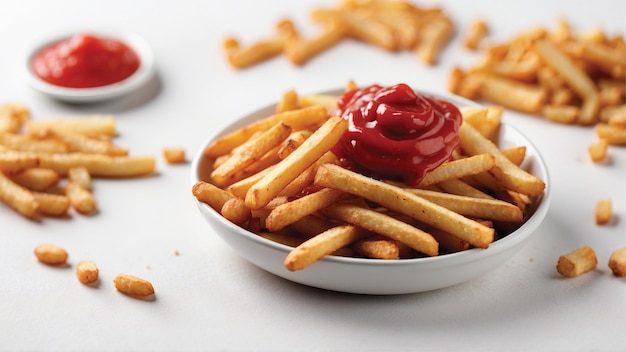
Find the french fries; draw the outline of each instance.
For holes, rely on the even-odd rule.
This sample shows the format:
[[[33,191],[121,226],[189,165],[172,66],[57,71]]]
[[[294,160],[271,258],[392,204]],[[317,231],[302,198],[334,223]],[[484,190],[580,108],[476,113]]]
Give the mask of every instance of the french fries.
[[[332,149],[348,127],[345,119],[331,115],[337,106],[328,95],[300,96],[292,90],[283,95],[272,115],[216,139],[204,149],[207,178],[196,183],[192,188],[193,195],[232,222],[264,238],[292,247],[283,264],[290,271],[303,270],[326,255],[347,255],[389,260],[432,256],[475,248],[488,248],[491,243],[521,226],[532,210],[532,204],[545,192],[545,183],[520,167],[526,155],[525,145],[502,150],[493,143],[500,129],[501,107],[493,106],[482,109],[463,109],[463,114],[468,116],[467,129],[461,129],[461,143],[451,159],[428,173],[418,185],[412,186],[393,180],[377,180],[342,167]],[[253,159],[266,158],[274,161],[244,178],[232,183],[223,181],[219,171],[241,161],[242,150],[258,150]],[[261,136],[268,136],[276,128],[289,130],[291,143],[284,140],[280,149],[276,141],[267,146]],[[485,188],[480,182],[498,186],[493,189]]]
[[[4,126],[0,131],[0,199],[19,213],[32,220],[39,220],[44,216],[64,217],[68,215],[68,210],[72,209],[81,214],[94,214],[97,210],[97,203],[92,191],[92,178],[97,177],[119,178],[138,177],[152,174],[155,169],[155,159],[151,156],[130,156],[128,150],[114,144],[111,139],[117,135],[114,116],[108,115],[99,115],[33,121],[25,105],[15,103],[0,105],[0,125]]]
[[[222,43],[228,61],[232,67],[239,69],[246,68],[283,54],[292,64],[300,66],[348,38],[353,38],[389,52],[397,52],[403,50],[414,51],[418,59],[424,64],[433,65],[437,63],[440,55],[454,34],[455,26],[450,17],[439,7],[425,8],[416,6],[406,1],[341,1],[335,6],[324,8],[319,7],[312,9],[309,15],[320,29],[318,33],[308,37],[303,35],[295,28],[295,24],[288,19],[279,20],[276,25],[276,32],[272,37],[260,39],[244,47],[232,36],[227,37]],[[484,34],[479,27],[476,32],[474,41],[478,41]]]

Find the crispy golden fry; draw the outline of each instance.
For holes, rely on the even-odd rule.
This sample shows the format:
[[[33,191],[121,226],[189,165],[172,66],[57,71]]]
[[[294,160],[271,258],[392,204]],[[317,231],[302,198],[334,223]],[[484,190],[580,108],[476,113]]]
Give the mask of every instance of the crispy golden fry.
[[[7,132],[8,133],[18,133],[22,127],[25,122],[30,119],[30,111],[25,105],[17,103],[7,103],[3,104],[0,104],[0,134]]]
[[[463,181],[458,179],[449,180],[440,182],[436,185],[444,191],[448,193],[464,196],[482,199],[495,199],[486,193],[485,193]]]
[[[168,147],[163,149],[163,156],[168,164],[181,164],[186,162],[186,154],[185,149],[178,147]]]
[[[575,277],[595,269],[597,266],[597,258],[593,249],[587,245],[576,249],[566,254],[559,257],[557,264],[557,270],[563,277],[568,278]]]
[[[34,249],[34,253],[38,260],[42,263],[49,265],[57,266],[66,264],[69,256],[65,249],[56,245],[50,244],[41,244]]]
[[[626,247],[615,250],[611,254],[609,260],[608,265],[614,275],[618,277],[626,277]]]
[[[226,187],[226,190],[233,195],[240,198],[245,198],[246,194],[250,188],[271,171],[277,165],[272,165],[252,175],[238,181]]]
[[[277,154],[278,159],[284,159],[301,145],[301,144],[313,133],[307,130],[300,130],[302,131],[297,131],[291,134],[289,137],[278,150],[276,154]]]
[[[429,234],[419,229],[399,220],[376,211],[346,202],[342,202],[325,208],[322,210],[326,215],[365,229],[383,236],[403,243],[416,250],[429,256],[437,256],[439,252],[437,241]]]
[[[2,201],[21,214],[31,219],[38,219],[38,211],[39,205],[33,193],[27,189],[17,184],[4,175],[4,173],[0,172],[0,200]]]
[[[266,118],[246,126],[218,139],[208,146],[204,152],[206,157],[214,158],[228,153],[233,149],[247,141],[254,133],[267,130],[281,121],[287,125],[291,126],[294,131],[306,129],[311,126],[317,125],[326,120],[328,116],[327,109],[323,106],[316,105],[295,110],[291,110],[275,114]]]
[[[332,111],[338,109],[337,103],[338,97],[334,95],[316,94],[311,94],[307,95],[301,95],[299,100],[300,102],[300,106],[305,107],[318,105],[323,106],[328,110],[326,111]]]
[[[38,204],[38,212],[43,215],[59,217],[67,215],[70,205],[70,201],[68,197],[64,195],[55,194],[51,193],[33,192],[34,197]]]
[[[114,285],[118,291],[133,297],[140,297],[138,298],[146,297],[154,295],[155,291],[152,284],[148,281],[144,279],[128,274],[118,274],[114,279]]]
[[[338,161],[337,157],[331,152],[327,152],[315,162],[281,190],[278,195],[288,197],[292,197],[296,196],[306,188],[304,187],[310,186],[313,182],[316,173],[319,166],[328,163],[332,164],[336,164]]]
[[[226,191],[210,183],[203,181],[198,181],[192,188],[192,193],[198,200],[207,204],[217,211],[220,212],[222,208],[226,202],[234,197],[233,195]]]
[[[113,137],[117,135],[115,120],[112,115],[94,115],[90,116],[83,116],[72,118],[61,118],[49,120],[31,121],[27,121],[25,125],[27,132],[34,135],[45,132],[50,129],[55,130],[76,133],[89,136],[106,136]]]
[[[580,113],[580,107],[571,105],[554,105],[550,104],[543,107],[542,111],[542,115],[551,121],[559,123],[568,124],[572,124],[576,123],[579,119]]]
[[[473,22],[471,26],[464,39],[463,44],[466,48],[473,50],[477,49],[479,45],[482,40],[488,33],[489,29],[485,21],[481,20],[476,20],[478,21]]]
[[[493,155],[489,154],[480,154],[444,163],[430,172],[422,179],[418,185],[418,187],[426,187],[444,181],[461,178],[469,175],[473,175],[491,170],[495,165],[495,159]]]
[[[290,252],[285,259],[284,264],[287,269],[291,271],[301,270],[318,261],[319,259],[336,251],[343,247],[348,245],[363,237],[365,234],[364,230],[348,225],[342,225],[330,229],[315,236],[299,245]]]
[[[57,184],[61,177],[56,171],[49,169],[36,167],[32,167],[15,174],[10,174],[9,176],[11,180],[22,186],[34,191],[44,191]]]
[[[421,34],[421,37],[416,49],[418,57],[421,61],[427,64],[432,65],[437,63],[441,52],[454,33],[454,26],[451,20],[445,17],[442,17],[434,21],[431,21],[426,25]]]
[[[410,188],[412,189],[406,189],[412,193],[464,216],[497,221],[511,222],[518,223],[522,221],[523,214],[519,208],[509,203],[500,200],[476,198],[450,194],[427,190]]]
[[[4,146],[10,149],[17,151],[42,152],[51,153],[63,153],[68,152],[68,146],[58,140],[50,139],[40,139],[32,135],[28,135],[9,133],[0,133],[0,145]]]
[[[330,205],[345,197],[344,192],[326,188],[286,203],[275,208],[271,211],[266,220],[266,226],[269,231],[277,231],[297,221],[302,218]]]
[[[292,36],[286,41],[285,48],[285,54],[292,63],[298,65],[302,65],[312,58],[327,50],[335,45],[347,36],[345,25],[339,22],[333,21],[324,26],[323,30],[317,35],[311,38],[304,38],[300,36]]]
[[[483,108],[470,108],[466,107],[461,109],[464,123],[466,122],[471,124],[483,134],[487,138],[493,141],[496,137],[501,125],[501,119],[503,111],[503,106],[492,106],[494,105]]]
[[[608,140],[601,138],[594,143],[589,146],[588,150],[590,157],[593,162],[600,162],[606,159],[607,155],[608,145]]]
[[[245,206],[243,199],[234,197],[226,201],[221,208],[220,212],[225,218],[234,223],[239,225],[243,224],[251,217],[251,213],[250,209]]]
[[[40,153],[22,153],[23,157],[31,157],[39,161],[39,166],[54,170],[62,175],[67,175],[69,169],[73,167],[84,166],[93,177],[135,177],[148,175],[154,173],[156,160],[151,156],[130,156],[126,157],[120,156],[112,156],[97,154],[75,153],[60,154],[56,153],[52,154]]]
[[[214,183],[219,186],[223,186],[232,183],[234,175],[248,166],[257,161],[266,153],[277,146],[291,134],[291,127],[282,122],[279,122],[271,128],[252,140],[236,148],[227,160],[221,164],[211,173],[211,177]]]
[[[505,107],[524,112],[533,113],[539,112],[547,99],[547,92],[543,87],[536,85],[522,83],[511,79],[501,77],[491,74],[477,73],[479,74],[472,74],[479,82],[478,84],[479,96],[485,99],[496,103]]]
[[[495,157],[496,167],[491,170],[492,174],[507,187],[512,190],[532,196],[537,196],[543,194],[546,185],[543,181],[522,169],[510,161],[497,146],[483,136],[469,124],[462,124],[460,128],[460,146],[467,154],[474,155],[486,153],[492,154]]]
[[[71,206],[77,211],[82,214],[89,215],[94,214],[97,210],[97,203],[95,199],[90,191],[82,187],[78,184],[73,182],[69,182],[64,188],[65,194],[69,199]]]
[[[336,144],[348,127],[347,120],[340,117],[331,117],[318,129],[297,149],[274,168],[249,189],[246,195],[245,200],[247,206],[252,209],[259,209],[265,205],[287,185],[296,178]]]
[[[84,284],[89,285],[94,283],[98,281],[99,275],[99,270],[97,266],[94,261],[88,260],[82,260],[77,263],[76,270],[76,275],[79,281]]]
[[[596,126],[596,133],[599,139],[605,139],[609,145],[624,146],[626,145],[626,128],[621,127],[608,124],[604,123],[598,123]]]
[[[604,225],[610,223],[613,217],[612,203],[611,199],[604,199],[597,202],[595,210],[595,220],[596,224],[600,225]]]
[[[225,49],[229,63],[234,67],[240,69],[248,67],[276,56],[283,52],[287,38],[291,35],[294,30],[292,22],[287,21],[280,21],[276,27],[276,36],[274,37],[258,41],[242,49],[237,39],[230,37],[223,42],[223,48]]]
[[[292,89],[284,93],[279,101],[276,106],[276,113],[279,113],[287,111],[294,110],[299,108],[299,98],[297,92]]]
[[[315,180],[315,184],[325,187],[337,189],[345,192],[354,194],[377,203],[389,209],[404,214],[433,227],[438,228],[466,240],[473,245],[480,248],[487,248],[493,240],[494,231],[478,223],[415,195],[408,191],[361,175],[347,170],[335,165],[325,164],[319,168]]]
[[[502,153],[514,164],[518,166],[520,166],[523,162],[525,158],[526,154],[526,146],[517,146],[515,147],[514,147],[502,150]]]
[[[381,237],[374,237],[372,238],[366,238],[358,241],[351,246],[356,250],[356,252],[363,256],[377,259],[396,260],[400,259],[400,249],[396,241]]]
[[[68,148],[70,152],[75,152],[99,154],[114,156],[128,156],[128,150],[115,145],[109,141],[92,138],[84,134],[56,129],[51,129],[44,132],[63,142]]]
[[[6,151],[0,151],[0,171],[15,173],[22,171],[26,169],[40,166],[40,160],[38,156],[34,154],[10,150]]]

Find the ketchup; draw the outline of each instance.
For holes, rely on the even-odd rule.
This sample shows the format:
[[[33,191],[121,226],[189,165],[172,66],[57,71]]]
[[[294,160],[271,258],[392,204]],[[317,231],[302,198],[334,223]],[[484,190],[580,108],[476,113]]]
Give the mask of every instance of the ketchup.
[[[63,87],[74,88],[87,88],[104,86],[122,81],[133,74],[139,67],[140,61],[138,55],[128,46],[120,41],[110,38],[102,38],[87,34],[80,34],[52,44],[44,48],[36,54],[32,61],[31,66],[36,75],[51,84]]]
[[[349,121],[349,128],[332,151],[348,166],[361,172],[382,178],[399,179],[410,185],[417,185],[425,175],[448,159],[459,142],[459,127],[462,121],[461,114],[456,106],[446,101],[418,94],[405,84],[399,84],[389,87],[373,85],[357,90],[348,91],[338,101],[340,115]]]

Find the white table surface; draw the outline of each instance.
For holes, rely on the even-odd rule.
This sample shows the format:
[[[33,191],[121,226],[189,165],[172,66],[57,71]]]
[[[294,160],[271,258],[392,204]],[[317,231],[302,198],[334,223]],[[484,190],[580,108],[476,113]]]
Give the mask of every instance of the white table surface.
[[[40,223],[28,221],[0,203],[0,350],[255,350],[300,351],[395,350],[626,351],[626,281],[612,276],[606,264],[612,251],[626,245],[626,149],[610,148],[611,164],[593,165],[587,154],[587,146],[596,139],[594,129],[551,124],[540,118],[506,111],[505,119],[527,134],[543,153],[551,174],[553,201],[547,218],[529,243],[506,264],[473,281],[438,291],[400,296],[364,296],[323,291],[288,282],[263,271],[246,262],[212,232],[199,213],[190,193],[189,165],[166,165],[160,153],[165,146],[182,146],[191,158],[204,139],[232,120],[276,100],[288,88],[307,94],[343,86],[351,78],[359,84],[405,82],[417,87],[445,91],[448,72],[453,65],[470,66],[478,57],[462,48],[458,32],[435,67],[421,64],[411,53],[391,54],[365,44],[346,41],[299,68],[280,57],[241,72],[228,67],[220,45],[226,35],[235,34],[245,43],[270,34],[279,18],[290,17],[305,31],[316,31],[306,14],[314,7],[335,5],[335,1],[248,1],[63,1],[0,1],[0,101],[20,101],[30,108],[34,119],[112,112],[117,118],[118,144],[129,148],[132,154],[157,156],[157,176],[132,180],[95,180],[95,192],[101,212],[91,218],[74,214],[70,219],[45,219]],[[27,88],[17,72],[26,44],[53,33],[106,28],[129,30],[142,35],[154,47],[159,77],[135,95],[105,104],[77,106],[52,101]],[[486,18],[492,29],[492,40],[501,41],[534,26],[552,27],[563,17],[580,30],[600,26],[609,33],[626,35],[626,1],[540,1],[498,2],[423,1],[419,4],[439,4],[462,30],[477,18]],[[600,263],[595,271],[573,279],[562,279],[554,269],[558,256],[584,244],[594,247]],[[122,271],[151,280],[156,290],[156,300],[146,302],[118,294],[111,280]],[[71,255],[69,268],[52,268],[39,264],[33,254],[34,246],[48,241],[65,247]],[[76,262],[92,258],[100,267],[101,279],[98,288],[84,286],[73,276]],[[595,201],[611,197],[617,222],[611,226],[599,227],[593,221]]]

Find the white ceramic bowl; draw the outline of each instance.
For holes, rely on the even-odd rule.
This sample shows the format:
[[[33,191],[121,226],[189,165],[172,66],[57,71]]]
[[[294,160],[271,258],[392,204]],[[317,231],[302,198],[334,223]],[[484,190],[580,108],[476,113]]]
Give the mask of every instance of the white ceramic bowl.
[[[491,244],[488,249],[472,249],[461,252],[417,259],[383,260],[328,256],[302,270],[291,272],[284,267],[283,262],[291,247],[270,241],[241,228],[225,219],[217,212],[205,204],[196,200],[199,209],[215,233],[237,251],[241,256],[260,268],[291,281],[319,288],[350,293],[380,295],[403,294],[420,292],[444,288],[470,280],[486,273],[507,261],[527,242],[546,216],[550,200],[550,187],[548,171],[540,153],[530,141],[511,125],[503,123],[500,135],[500,147],[509,147],[523,145],[527,147],[527,154],[523,167],[546,183],[546,190],[544,195],[538,199],[534,213],[522,227],[507,236]],[[269,115],[274,111],[276,105],[271,105],[247,115],[236,121],[216,135],[207,139],[194,157],[191,170],[191,184],[208,179],[206,166],[207,162],[203,155],[203,151],[215,138]],[[450,101],[458,106],[478,106],[471,101],[449,94],[433,94],[423,91],[422,93]],[[339,95],[342,91],[334,91],[330,92]]]
[[[129,77],[119,82],[100,87],[86,88],[69,88],[53,85],[39,78],[33,71],[31,67],[31,61],[38,52],[49,44],[71,37],[74,33],[57,35],[38,42],[30,47],[22,61],[22,74],[26,83],[36,91],[61,101],[76,103],[90,103],[108,100],[120,97],[135,91],[148,82],[155,72],[155,63],[153,51],[150,46],[143,38],[136,34],[112,31],[90,31],[90,33],[103,37],[110,37],[122,41],[136,52],[140,60],[140,65],[136,72]]]

